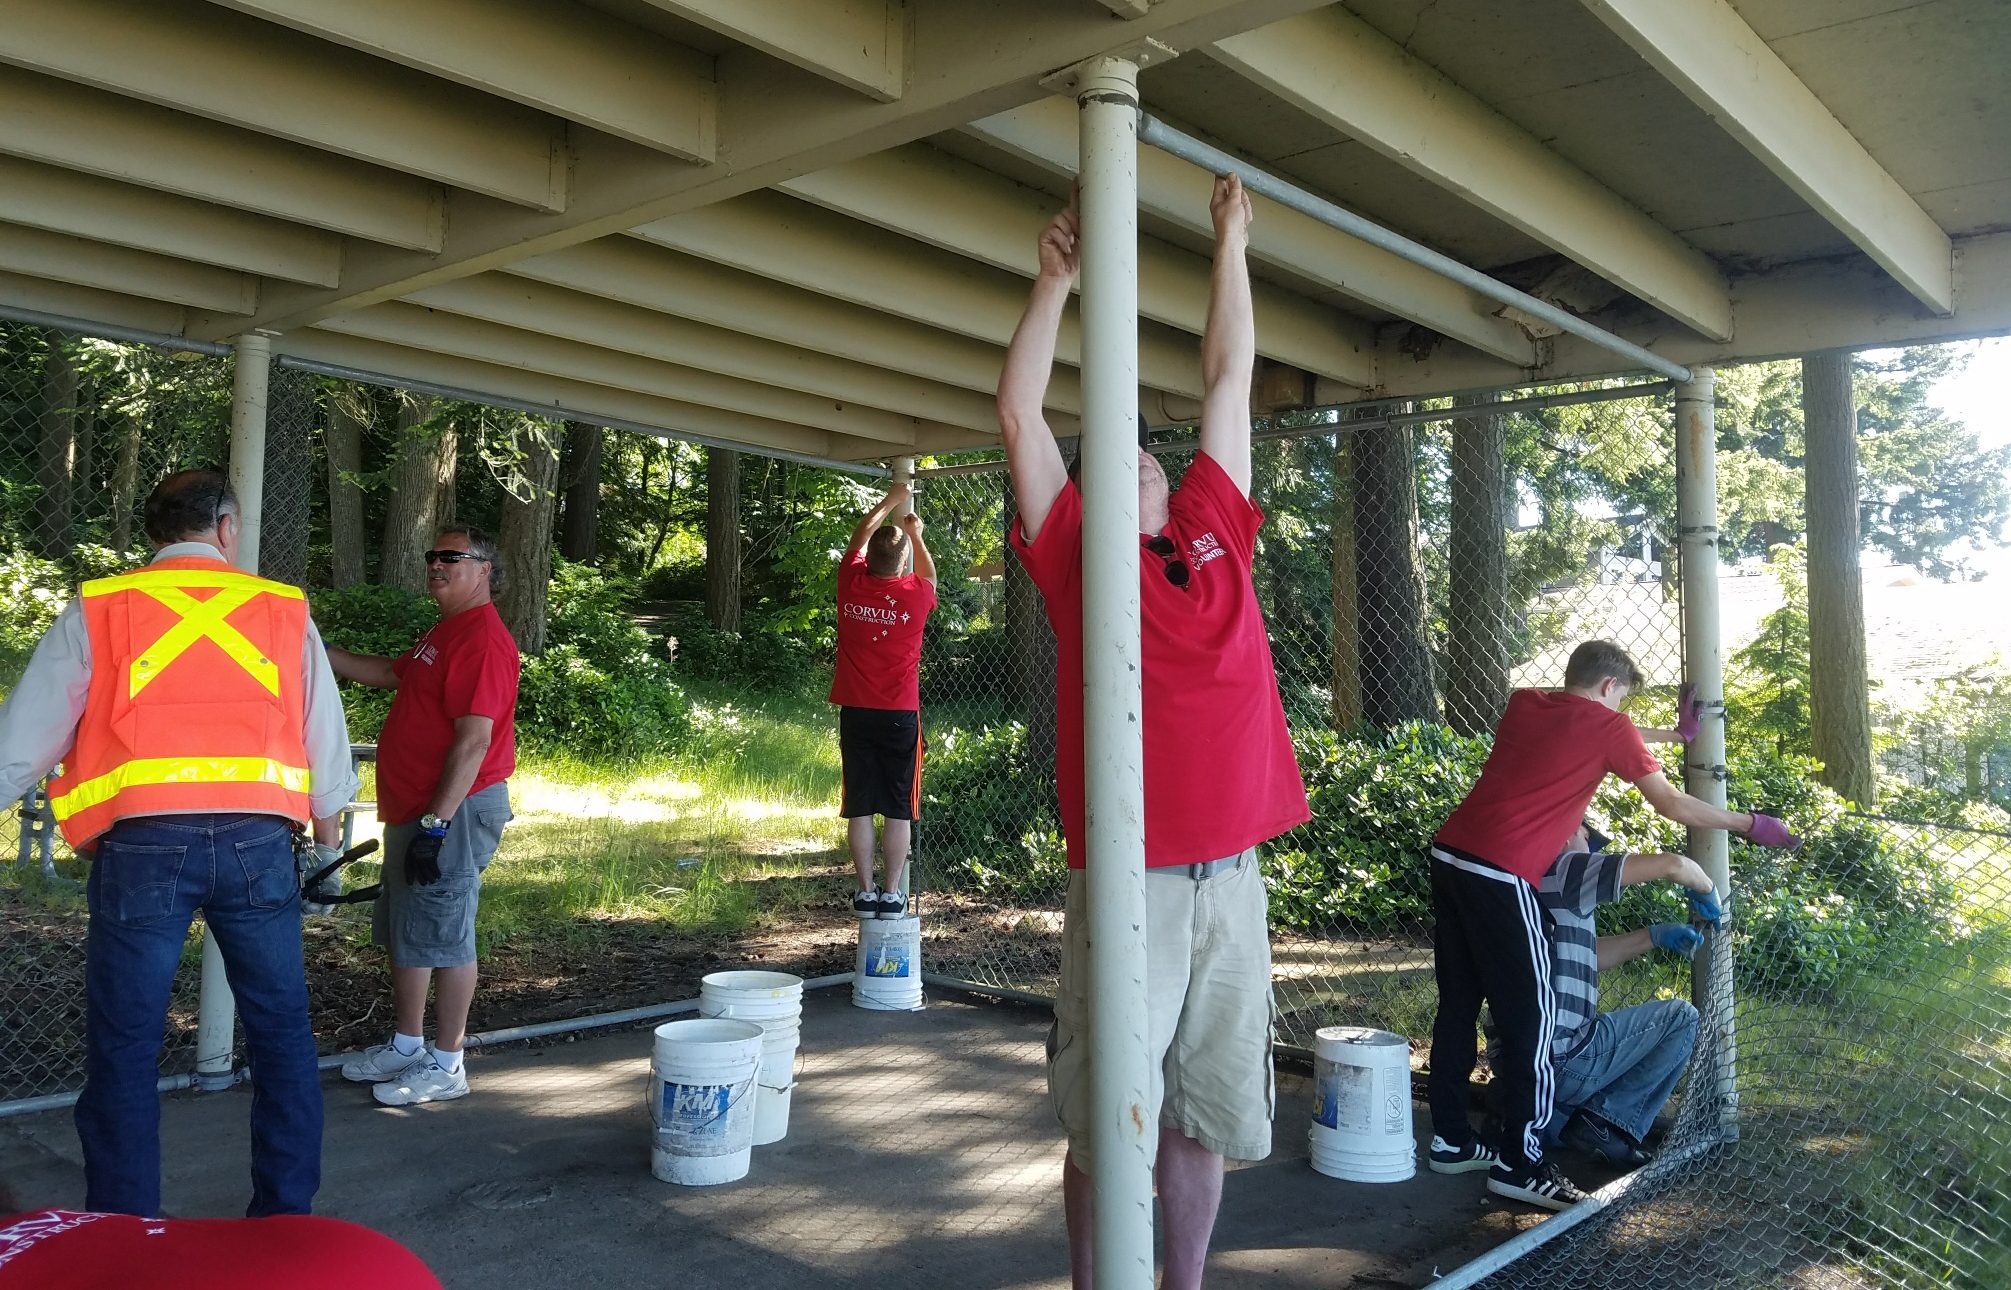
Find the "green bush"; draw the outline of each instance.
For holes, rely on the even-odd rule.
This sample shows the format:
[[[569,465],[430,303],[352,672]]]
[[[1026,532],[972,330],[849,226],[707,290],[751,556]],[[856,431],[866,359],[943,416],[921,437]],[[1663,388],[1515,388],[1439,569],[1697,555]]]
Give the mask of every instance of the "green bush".
[[[1476,780],[1487,755],[1487,744],[1433,724],[1407,723],[1388,731],[1342,737],[1322,728],[1300,733],[1294,742],[1314,818],[1264,850],[1263,861],[1274,924],[1317,932],[1344,927],[1367,935],[1416,930],[1431,919],[1427,849],[1435,831]]]
[[[557,560],[548,596],[547,647],[542,655],[525,658],[517,714],[519,739],[526,747],[565,753],[594,760],[625,761],[663,755],[676,749],[690,731],[689,703],[675,678],[667,651],[629,616],[634,584],[590,566]]]
[[[374,584],[361,584],[345,588],[314,590],[309,593],[310,611],[325,643],[356,653],[397,658],[439,619],[437,607],[428,595],[396,587]],[[341,690],[350,738],[356,742],[376,742],[388,714],[395,692],[344,681]]]
[[[829,661],[798,636],[777,629],[762,619],[746,618],[739,633],[722,632],[699,616],[678,622],[673,636],[675,669],[679,675],[744,691],[822,696],[830,684]]]
[[[1764,809],[1788,819],[1806,838],[1802,850],[1788,853],[1732,843],[1742,985],[1775,994],[1833,987],[1848,973],[1870,969],[1960,929],[1960,892],[1932,848],[1910,844],[1903,831],[1850,815],[1836,795],[1815,780],[1811,761],[1752,750],[1731,767],[1734,809]],[[1479,776],[1489,744],[1431,724],[1417,723],[1342,737],[1321,728],[1300,733],[1295,743],[1314,818],[1262,850],[1273,924],[1315,934],[1416,935],[1432,923],[1427,852],[1431,836]],[[1025,726],[1014,724],[934,732],[925,783],[925,838],[954,885],[1018,899],[1050,899],[1061,887],[1063,858],[1048,771],[1033,764]],[[1634,789],[1609,779],[1596,796],[1592,814],[1619,846],[1637,852],[1686,850],[1683,830],[1658,817]],[[1634,890],[1601,913],[1601,931],[1613,932],[1689,916],[1680,892],[1660,884]]]
[[[524,659],[516,717],[517,742],[527,749],[568,753],[589,760],[620,761],[662,755],[675,749],[690,729],[688,702],[671,672],[667,653],[629,617],[631,584],[587,566],[557,561],[548,597],[547,650]],[[356,652],[395,658],[437,621],[437,610],[429,596],[377,584],[312,593],[313,612],[326,640]],[[374,741],[389,710],[393,692],[345,684],[344,699],[352,740]]]
[[[940,631],[933,615],[927,633],[919,680],[921,702],[925,709],[937,704],[967,700],[970,696],[995,692],[1016,670],[1009,633],[1003,625],[988,625],[963,633]]]
[[[949,886],[1027,902],[1053,903],[1066,887],[1066,858],[1050,771],[1035,766],[1026,726],[1015,722],[972,730],[954,728],[931,732],[924,786],[922,840]]]

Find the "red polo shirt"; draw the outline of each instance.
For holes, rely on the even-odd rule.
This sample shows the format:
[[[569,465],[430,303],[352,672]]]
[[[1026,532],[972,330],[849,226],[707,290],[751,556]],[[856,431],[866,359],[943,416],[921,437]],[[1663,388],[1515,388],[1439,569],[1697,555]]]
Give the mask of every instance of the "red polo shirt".
[[[514,771],[514,716],[521,661],[516,644],[493,604],[484,603],[439,621],[393,664],[400,682],[379,739],[377,766],[378,817],[387,825],[414,821],[428,810],[454,739],[454,721],[465,716],[486,716],[494,722],[492,741],[468,795],[506,780]]]
[[[1592,700],[1568,693],[1521,689],[1512,693],[1479,780],[1433,839],[1439,845],[1485,861],[1537,885],[1579,825],[1603,777],[1610,772],[1631,784],[1663,769],[1629,718]]]
[[[1262,514],[1210,456],[1198,454],[1170,501],[1166,534],[1190,572],[1185,588],[1172,585],[1160,556],[1140,550],[1146,865],[1152,867],[1199,863],[1231,856],[1308,820],[1308,804],[1281,706],[1266,628],[1250,576]],[[1056,777],[1071,868],[1083,867],[1082,501],[1073,481],[1066,483],[1031,545],[1015,519],[1009,539],[1043,597],[1058,644]]]
[[[886,579],[869,573],[863,552],[843,559],[837,574],[837,658],[828,701],[850,707],[914,711],[919,709],[919,665],[925,621],[938,600],[932,582],[911,574]]]
[[[284,1216],[254,1219],[167,1220],[75,1211],[46,1210],[0,1219],[0,1290],[264,1290],[354,1290],[439,1290],[440,1283],[419,1259],[395,1240],[355,1224],[322,1217]]]

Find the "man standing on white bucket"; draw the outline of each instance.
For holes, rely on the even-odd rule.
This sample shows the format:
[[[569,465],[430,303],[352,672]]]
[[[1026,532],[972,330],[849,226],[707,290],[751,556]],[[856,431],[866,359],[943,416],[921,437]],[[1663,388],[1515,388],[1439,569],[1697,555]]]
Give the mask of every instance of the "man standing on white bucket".
[[[1149,1025],[1159,1126],[1155,1175],[1164,1225],[1164,1288],[1198,1287],[1221,1195],[1225,1157],[1260,1160],[1270,1152],[1272,1108],[1268,904],[1253,848],[1309,819],[1251,573],[1261,514],[1250,502],[1250,393],[1255,355],[1254,323],[1245,257],[1251,209],[1238,178],[1217,179],[1210,203],[1216,248],[1204,345],[1200,450],[1174,493],[1155,457],[1139,453],[1139,516]],[[1063,1184],[1075,1284],[1086,1287],[1091,1275],[1090,1101],[1086,1046],[1083,718],[1082,498],[1041,411],[1060,322],[1078,266],[1078,215],[1071,202],[1038,239],[1040,272],[1000,377],[998,408],[1018,510],[1011,543],[1040,591],[1057,638],[1057,778],[1070,864],[1061,979],[1049,1043],[1049,1091],[1070,1143]]]
[[[396,660],[329,649],[330,662],[343,678],[397,691],[380,738],[377,765],[378,814],[384,829],[383,887],[374,909],[373,936],[388,952],[392,966],[395,1030],[390,1039],[342,1065],[345,1079],[374,1084],[374,1099],[389,1106],[458,1099],[470,1091],[462,1056],[466,1025],[477,981],[475,921],[481,879],[511,815],[506,781],[514,769],[514,717],[520,670],[518,647],[491,601],[503,580],[493,540],[477,529],[450,527],[440,530],[425,558],[428,591],[440,609],[442,619]],[[434,1045],[425,1047],[422,1032],[429,987],[434,987]]]
[[[919,719],[919,663],[925,622],[936,604],[935,565],[922,539],[923,523],[912,510],[901,516],[898,526],[886,522],[913,495],[907,482],[897,482],[855,528],[837,573],[837,659],[828,700],[840,706],[841,808],[860,885],[852,906],[862,918],[902,918],[907,904],[902,885],[913,821],[919,816],[923,742]],[[885,887],[874,886],[875,815],[885,820],[879,842],[885,864]]]

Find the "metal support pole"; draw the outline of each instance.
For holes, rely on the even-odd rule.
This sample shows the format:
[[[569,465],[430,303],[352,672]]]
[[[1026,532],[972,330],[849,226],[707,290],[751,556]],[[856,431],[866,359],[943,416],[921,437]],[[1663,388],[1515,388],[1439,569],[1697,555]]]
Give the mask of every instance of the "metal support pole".
[[[1146,984],[1144,829],[1137,458],[1137,65],[1121,58],[1101,58],[1083,66],[1076,88],[1080,130],[1083,529],[1084,689],[1089,1051],[1095,1281],[1103,1290],[1149,1290],[1153,1283],[1153,1191],[1149,1152],[1158,1135],[1157,1117],[1145,1112],[1150,1077]]]
[[[1713,369],[1700,366],[1675,391],[1677,500],[1685,675],[1705,705],[1700,735],[1688,745],[1684,779],[1686,791],[1721,810],[1726,804],[1725,735],[1719,589],[1718,512]],[[1693,1000],[1704,1019],[1706,1032],[1717,1036],[1710,1070],[1692,1073],[1692,1090],[1715,1089],[1722,1126],[1728,1136],[1736,1133],[1737,1104],[1732,945],[1726,934],[1712,933],[1693,968]],[[1689,854],[1703,867],[1728,903],[1732,900],[1728,835],[1721,829],[1690,829]]]
[[[911,822],[909,852],[898,888],[904,897],[912,897],[914,885],[913,878],[919,846],[920,822]],[[915,458],[910,456],[891,458],[890,465],[893,480],[910,484],[911,488],[915,483]],[[913,496],[897,507],[893,517],[897,520],[915,510]],[[913,569],[913,556],[910,552],[910,569]]]
[[[238,337],[234,344],[232,428],[228,476],[238,497],[240,528],[237,565],[248,572],[258,572],[271,342],[269,333],[251,332]],[[196,1055],[197,1086],[209,1090],[229,1087],[234,1078],[235,1007],[218,943],[206,926],[202,953]]]

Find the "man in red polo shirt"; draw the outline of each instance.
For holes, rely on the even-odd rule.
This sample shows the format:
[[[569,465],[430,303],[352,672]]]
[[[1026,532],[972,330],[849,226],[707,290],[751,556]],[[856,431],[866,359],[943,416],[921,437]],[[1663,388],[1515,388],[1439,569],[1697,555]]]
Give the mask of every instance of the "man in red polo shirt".
[[[1310,818],[1280,701],[1266,630],[1251,579],[1261,513],[1251,504],[1249,399],[1256,350],[1245,254],[1251,210],[1237,178],[1217,179],[1210,204],[1216,251],[1204,343],[1200,450],[1174,493],[1156,459],[1140,451],[1139,498],[1149,1033],[1155,1057],[1156,1179],[1164,1226],[1164,1288],[1198,1287],[1221,1195],[1225,1158],[1260,1159],[1269,1153],[1271,1132],[1271,993],[1266,893],[1253,848]],[[1010,541],[1042,594],[1057,640],[1057,780],[1070,863],[1061,976],[1050,1043],[1049,1089],[1070,1143],[1063,1184],[1075,1283],[1086,1286],[1091,1276],[1088,1089],[1084,854],[1082,499],[1041,412],[1060,320],[1078,264],[1073,204],[1043,231],[1038,244],[1040,271],[1001,376],[997,405],[1019,514]]]
[[[913,823],[919,813],[923,741],[919,721],[919,663],[925,622],[937,602],[934,563],[924,543],[922,518],[910,510],[893,526],[886,521],[913,496],[909,484],[898,481],[856,527],[837,573],[837,659],[828,701],[840,705],[842,808],[859,883],[852,906],[862,918],[901,918],[907,912],[902,883]],[[885,886],[874,886],[875,815],[885,820],[879,840],[885,867]]]
[[[1610,641],[1586,641],[1569,656],[1562,691],[1516,690],[1510,697],[1479,781],[1436,833],[1431,849],[1435,974],[1439,997],[1428,1085],[1434,1129],[1429,1167],[1445,1174],[1487,1169],[1489,1192],[1560,1211],[1585,1197],[1544,1155],[1542,1138],[1554,1099],[1553,1030],[1556,1012],[1550,930],[1540,903],[1538,886],[1581,823],[1601,780],[1610,773],[1636,786],[1656,812],[1685,827],[1728,830],[1765,846],[1798,846],[1781,822],[1767,815],[1728,812],[1675,789],[1620,706],[1643,682],[1632,657]],[[1496,1107],[1503,1131],[1498,1150],[1475,1137],[1468,1116],[1468,1085],[1476,1058],[1476,1025],[1483,998],[1499,1031],[1503,1059],[1495,1075]],[[1698,895],[1692,906],[1708,922],[1721,916],[1717,896]]]
[[[514,769],[514,712],[521,664],[517,645],[492,603],[504,579],[493,541],[479,530],[458,526],[441,529],[426,557],[428,591],[440,608],[441,620],[395,661],[331,648],[330,660],[338,676],[397,692],[379,740],[377,771],[378,816],[384,827],[383,885],[374,910],[374,940],[387,949],[392,965],[395,1029],[390,1039],[342,1065],[342,1075],[351,1081],[371,1083],[378,1103],[402,1105],[460,1098],[470,1090],[462,1057],[467,1020],[477,982],[475,920],[482,873],[493,857],[511,812],[506,781]],[[428,989],[435,984],[433,1045],[423,1045],[423,1027]]]

